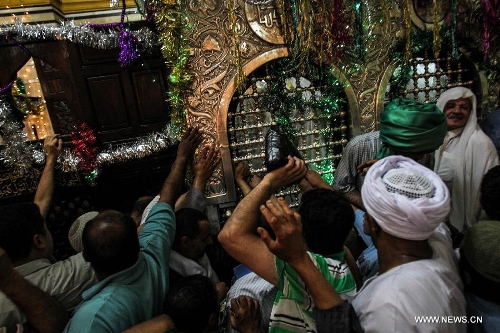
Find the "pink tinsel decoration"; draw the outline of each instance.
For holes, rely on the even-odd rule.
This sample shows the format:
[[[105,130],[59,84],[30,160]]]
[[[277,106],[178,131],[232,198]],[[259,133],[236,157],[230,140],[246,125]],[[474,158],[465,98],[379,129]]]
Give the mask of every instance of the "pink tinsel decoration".
[[[482,0],[483,7],[484,11],[483,26],[484,30],[483,35],[483,51],[486,59],[490,59],[490,44],[496,36],[491,36],[492,28],[498,28],[500,25],[500,0]]]

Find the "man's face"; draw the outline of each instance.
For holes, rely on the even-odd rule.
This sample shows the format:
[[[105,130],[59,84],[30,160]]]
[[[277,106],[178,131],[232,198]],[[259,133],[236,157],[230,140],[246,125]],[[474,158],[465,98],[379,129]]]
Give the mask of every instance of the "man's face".
[[[211,245],[213,242],[211,234],[211,226],[209,220],[202,220],[198,222],[199,226],[199,232],[197,236],[193,238],[189,239],[186,245],[187,249],[186,249],[189,254],[189,258],[196,260],[203,257],[207,245]]]
[[[458,98],[460,99],[450,100],[445,104],[443,112],[444,112],[447,118],[447,122],[448,130],[452,130],[463,127],[466,125],[470,115],[472,104],[469,98]]]

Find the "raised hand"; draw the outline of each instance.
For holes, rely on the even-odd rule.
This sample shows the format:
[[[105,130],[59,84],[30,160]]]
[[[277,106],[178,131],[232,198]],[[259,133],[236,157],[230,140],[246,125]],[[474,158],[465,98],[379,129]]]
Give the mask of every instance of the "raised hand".
[[[282,167],[272,171],[265,175],[264,179],[266,179],[270,181],[274,189],[279,189],[303,178],[307,171],[307,168],[304,161],[297,157],[288,156],[288,163]]]
[[[265,205],[261,205],[260,209],[262,214],[272,229],[275,235],[274,239],[264,228],[258,226],[257,230],[261,238],[272,253],[281,259],[292,264],[294,261],[302,259],[307,256],[305,243],[303,238],[302,229],[301,216],[296,212],[290,208],[284,199],[280,197],[277,201],[278,205],[273,200],[268,200]]]
[[[199,155],[198,161],[193,163],[191,167],[194,175],[193,186],[197,188],[201,191],[204,191],[207,182],[210,177],[221,159],[220,152],[218,148],[212,146],[206,145],[201,151]]]
[[[177,152],[177,157],[179,158],[190,159],[193,155],[194,152],[201,142],[202,140],[202,132],[198,128],[194,127],[189,127],[184,134],[179,144]]]
[[[231,307],[229,311],[229,317],[232,328],[242,333],[261,333],[261,319],[260,305],[258,301],[248,296],[241,295],[237,298],[231,299]]]
[[[55,134],[57,135],[50,135],[45,137],[44,142],[43,150],[47,156],[47,160],[51,160],[55,161],[60,154],[62,150],[62,141],[59,137],[59,135]]]

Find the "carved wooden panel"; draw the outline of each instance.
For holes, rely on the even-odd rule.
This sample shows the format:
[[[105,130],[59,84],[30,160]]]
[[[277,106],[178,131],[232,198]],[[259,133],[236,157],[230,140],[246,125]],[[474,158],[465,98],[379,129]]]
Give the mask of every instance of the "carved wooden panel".
[[[97,126],[96,130],[99,132],[127,128],[131,127],[131,123],[128,114],[124,91],[123,91],[119,74],[110,74],[87,78],[87,81],[89,89],[89,96],[91,100],[93,114],[97,122]]]
[[[160,122],[167,122],[169,115],[167,104],[165,102],[165,93],[166,89],[163,74],[165,70],[159,69],[151,69],[146,71],[134,72],[131,74],[139,115],[139,126],[143,126]]]

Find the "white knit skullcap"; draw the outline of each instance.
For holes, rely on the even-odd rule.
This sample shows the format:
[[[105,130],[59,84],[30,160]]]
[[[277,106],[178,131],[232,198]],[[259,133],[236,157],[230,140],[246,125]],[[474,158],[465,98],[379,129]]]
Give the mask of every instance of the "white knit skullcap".
[[[437,174],[411,159],[401,156],[391,156],[382,159],[369,168],[362,189],[362,199],[367,211],[385,232],[399,238],[410,240],[424,240],[428,238],[440,223],[444,221],[450,210],[449,190]]]
[[[100,213],[96,211],[90,211],[78,217],[75,221],[71,226],[68,234],[68,238],[71,245],[75,251],[80,252],[83,250],[82,239],[82,235],[85,225]]]

